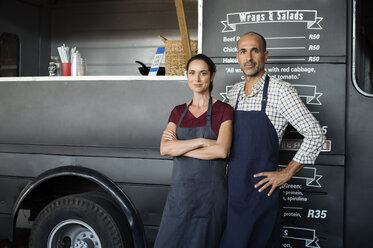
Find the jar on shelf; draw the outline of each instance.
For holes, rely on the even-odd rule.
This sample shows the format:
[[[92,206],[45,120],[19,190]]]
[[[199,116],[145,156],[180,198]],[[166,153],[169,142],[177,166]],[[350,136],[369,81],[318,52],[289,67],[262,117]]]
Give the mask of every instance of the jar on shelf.
[[[62,68],[61,63],[59,57],[60,56],[51,56],[51,57],[48,68],[49,74],[49,76],[61,76],[62,74]]]

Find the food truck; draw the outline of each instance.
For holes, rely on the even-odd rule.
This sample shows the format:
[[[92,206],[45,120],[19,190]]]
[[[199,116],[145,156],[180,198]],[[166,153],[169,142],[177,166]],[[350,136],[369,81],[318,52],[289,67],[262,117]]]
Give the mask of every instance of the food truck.
[[[171,75],[165,59],[170,58],[172,51],[166,47],[164,58],[158,66],[165,67],[166,75],[141,75],[139,69],[149,70],[156,56],[157,49],[166,45],[159,35],[176,42],[180,40],[180,20],[175,9],[178,0],[111,0],[1,0],[0,5],[0,239],[5,244],[10,242],[16,247],[153,247],[170,183],[172,171],[172,158],[159,155],[160,137],[173,107],[189,100],[192,96],[184,75]],[[327,139],[314,165],[307,165],[287,183],[282,186],[282,248],[311,247],[371,247],[373,195],[373,140],[373,84],[371,60],[373,56],[373,2],[368,0],[297,0],[246,1],[240,0],[183,0],[183,7],[190,40],[197,45],[198,51],[210,56],[218,67],[212,95],[227,103],[227,93],[234,83],[243,80],[235,55],[237,42],[242,34],[249,31],[258,32],[266,38],[269,55],[266,70],[270,75],[292,83],[303,101],[319,121]],[[57,48],[62,46],[76,47],[85,64],[84,73],[63,77],[61,56]],[[289,162],[302,142],[302,137],[289,125],[280,147],[280,169]]]

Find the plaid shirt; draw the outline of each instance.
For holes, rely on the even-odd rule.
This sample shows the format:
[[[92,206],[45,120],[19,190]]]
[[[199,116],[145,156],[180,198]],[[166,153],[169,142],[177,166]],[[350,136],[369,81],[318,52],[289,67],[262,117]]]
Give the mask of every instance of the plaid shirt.
[[[266,114],[273,125],[278,135],[280,144],[284,133],[284,132],[289,122],[301,135],[305,136],[303,142],[293,159],[298,162],[304,164],[314,164],[317,157],[325,140],[325,137],[318,122],[310,112],[299,97],[294,87],[289,83],[270,77],[266,110]],[[240,82],[235,84],[228,93],[227,97],[231,106],[235,107],[237,98],[240,91],[241,91],[237,110],[252,111],[261,111],[261,103],[265,79],[267,73],[266,72],[253,87],[251,95],[246,96],[244,90],[245,82]]]

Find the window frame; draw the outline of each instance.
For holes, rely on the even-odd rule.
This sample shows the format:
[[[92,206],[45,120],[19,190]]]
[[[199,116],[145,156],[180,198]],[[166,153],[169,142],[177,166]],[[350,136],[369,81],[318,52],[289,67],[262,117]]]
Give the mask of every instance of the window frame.
[[[357,55],[356,51],[357,47],[356,44],[357,36],[356,32],[357,26],[357,22],[356,11],[357,13],[356,4],[357,0],[353,0],[353,4],[352,11],[353,11],[352,16],[352,64],[351,73],[352,81],[355,88],[359,93],[367,97],[369,97],[373,98],[373,93],[369,93],[361,89],[358,83],[356,73],[356,63]]]

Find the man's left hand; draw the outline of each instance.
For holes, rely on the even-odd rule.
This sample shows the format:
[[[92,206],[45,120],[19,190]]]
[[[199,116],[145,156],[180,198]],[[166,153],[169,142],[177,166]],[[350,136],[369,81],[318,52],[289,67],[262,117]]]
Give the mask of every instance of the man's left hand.
[[[254,187],[260,189],[257,191],[261,192],[265,189],[271,186],[271,188],[268,194],[266,195],[270,196],[275,190],[278,187],[289,181],[292,177],[294,175],[300,170],[303,168],[303,164],[301,164],[293,160],[288,164],[289,165],[281,170],[268,172],[262,172],[255,174],[254,173],[254,178],[260,177],[264,177],[262,180],[257,183]]]
[[[275,189],[285,183],[291,179],[291,176],[287,173],[282,170],[281,171],[265,172],[258,173],[254,175],[255,179],[257,177],[264,177],[262,180],[257,183],[254,187],[256,188],[260,187],[259,192],[261,192],[265,189],[271,186],[271,188],[268,194],[266,195],[271,196]]]

